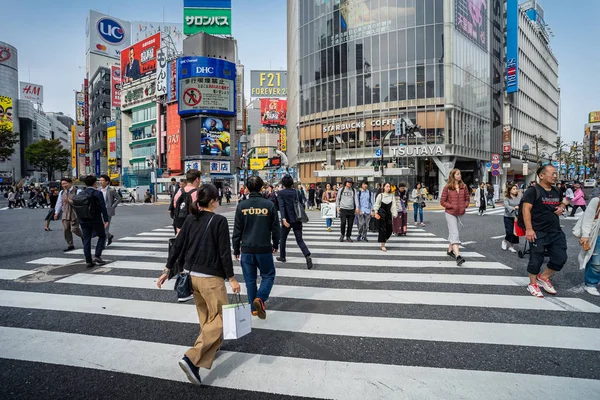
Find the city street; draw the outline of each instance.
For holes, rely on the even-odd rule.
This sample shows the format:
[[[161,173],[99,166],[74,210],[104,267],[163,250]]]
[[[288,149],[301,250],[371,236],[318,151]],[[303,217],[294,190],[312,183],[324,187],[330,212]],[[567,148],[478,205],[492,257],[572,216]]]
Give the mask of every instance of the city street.
[[[204,387],[190,385],[176,363],[198,335],[198,319],[193,303],[177,304],[172,281],[159,291],[154,283],[166,261],[168,238],[173,236],[166,205],[140,204],[120,206],[110,228],[116,239],[103,255],[108,264],[87,271],[83,259],[80,240],[76,240],[76,250],[66,253],[60,222],[52,222],[52,232],[43,232],[43,220],[47,210],[7,210],[3,200],[0,205],[0,373],[2,398],[144,398],[279,399],[283,398],[388,399],[510,399],[514,398],[593,399],[600,391],[600,371],[598,364],[600,325],[600,300],[584,293],[577,258],[579,246],[570,232],[577,218],[561,218],[569,243],[569,262],[554,280],[559,295],[538,300],[527,292],[526,260],[499,248],[504,234],[501,205],[480,217],[472,207],[462,219],[463,256],[467,261],[459,268],[447,255],[447,230],[443,211],[425,208],[425,228],[410,225],[407,237],[392,237],[384,254],[379,250],[375,233],[370,233],[370,243],[339,243],[339,219],[330,234],[317,212],[309,212],[310,221],[303,230],[316,267],[309,271],[293,238],[288,239],[288,263],[276,263],[277,275],[265,320],[254,319],[252,333],[238,340],[225,341],[211,371],[201,370]],[[233,226],[234,206],[219,208]],[[234,261],[235,274],[245,291],[240,266]]]

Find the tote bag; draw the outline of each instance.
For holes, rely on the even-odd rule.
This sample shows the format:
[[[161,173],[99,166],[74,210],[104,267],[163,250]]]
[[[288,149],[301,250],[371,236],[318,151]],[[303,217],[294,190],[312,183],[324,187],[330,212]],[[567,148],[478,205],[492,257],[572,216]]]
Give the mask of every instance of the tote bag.
[[[294,208],[296,216],[296,221],[300,222],[305,223],[309,222],[309,219],[299,198],[299,194],[297,190],[296,193],[296,198],[294,201]]]
[[[238,293],[238,302],[222,306],[223,330],[223,339],[225,340],[238,339],[250,333],[252,322],[250,305],[243,303]]]

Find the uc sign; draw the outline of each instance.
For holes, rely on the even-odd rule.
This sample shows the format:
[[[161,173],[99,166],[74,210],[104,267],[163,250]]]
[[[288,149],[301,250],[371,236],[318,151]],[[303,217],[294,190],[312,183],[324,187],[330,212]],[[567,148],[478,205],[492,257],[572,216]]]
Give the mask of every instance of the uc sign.
[[[108,43],[114,45],[121,44],[124,40],[124,36],[125,32],[121,24],[109,17],[105,17],[100,19],[97,24],[97,29],[101,38]]]

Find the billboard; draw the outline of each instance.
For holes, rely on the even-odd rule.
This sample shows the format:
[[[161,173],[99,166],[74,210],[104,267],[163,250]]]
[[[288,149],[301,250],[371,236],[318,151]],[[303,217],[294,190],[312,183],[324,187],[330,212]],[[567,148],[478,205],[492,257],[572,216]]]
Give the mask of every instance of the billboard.
[[[230,144],[231,142],[231,123],[229,119],[222,119],[211,117],[207,117],[205,118],[201,118],[202,125],[200,131],[200,152],[199,154],[207,156],[230,156],[231,148]]]
[[[283,99],[272,99],[263,98],[261,101],[261,125],[277,125],[282,126],[286,125],[287,119],[287,100]]]
[[[182,57],[177,60],[178,92],[179,115],[188,115],[208,113],[231,115],[235,115],[235,77],[236,71],[234,63],[220,59],[204,57]]]
[[[167,114],[167,124],[166,128],[167,140],[166,148],[167,158],[167,168],[173,171],[181,171],[181,151],[180,118],[178,114],[178,109],[177,104],[168,104],[166,112]]]
[[[235,131],[242,131],[245,129],[244,120],[244,111],[245,111],[243,98],[244,94],[244,66],[238,63],[236,66],[236,122]]]
[[[78,176],[76,171],[77,169],[77,159],[76,138],[76,126],[72,124],[71,129],[71,168],[74,172],[73,171],[73,176]]]
[[[287,71],[251,71],[251,97],[260,98],[270,98],[287,97]]]
[[[589,113],[589,123],[596,123],[600,122],[600,111],[594,111]]]
[[[149,99],[155,97],[156,87],[156,82],[157,81],[153,80],[131,88],[122,89],[121,98],[121,106],[122,110],[125,110],[135,106],[136,105],[145,102]]]
[[[175,59],[169,62],[167,66],[167,75],[168,80],[167,95],[167,102],[177,101],[177,60]]]
[[[156,91],[157,95],[162,96],[166,94],[167,90],[167,57],[165,48],[159,48],[158,51],[156,64],[157,68],[156,79]]]
[[[212,175],[217,175],[230,174],[231,172],[231,167],[230,169],[231,162],[229,161],[211,161],[209,165],[209,173]]]
[[[215,35],[231,35],[231,9],[188,8],[184,8],[184,35],[193,35],[202,32]]]
[[[287,150],[287,133],[285,128],[282,128],[280,131],[280,149],[282,152],[286,152]]]
[[[130,31],[130,23],[92,10],[90,10],[86,25],[87,51],[109,57],[119,59],[122,50],[126,48],[131,44]]]
[[[231,8],[231,0],[184,0],[184,7],[188,8],[210,8],[214,9],[221,8]]]
[[[455,22],[456,30],[463,34],[483,50],[487,52],[488,42],[488,7],[487,0],[455,0]]]
[[[29,100],[35,103],[43,103],[43,87],[44,86],[20,81],[20,99],[25,100]]]
[[[157,52],[161,45],[160,32],[155,35],[136,43],[122,51],[120,56],[122,73],[122,83],[127,84],[135,81],[145,76],[152,74],[156,72],[156,66]]]
[[[14,47],[5,43],[0,46],[0,64],[6,66],[15,70],[15,72],[18,68],[18,56],[17,49]]]
[[[121,82],[121,72],[120,67],[112,65],[111,68],[111,103],[112,107],[120,107],[121,103],[121,94],[120,90]]]
[[[85,97],[83,92],[76,92],[76,124],[82,126],[86,125],[85,124],[85,116],[84,112],[85,102]]]
[[[117,128],[116,121],[110,121],[107,125],[107,137],[108,155],[107,153],[108,174],[111,179],[115,178],[119,176],[118,162],[117,139]]]
[[[5,128],[12,132],[13,130],[13,118],[17,118],[16,117],[13,112],[13,98],[5,96],[0,96],[0,127]]]
[[[142,41],[158,33],[161,33],[161,39],[163,42],[168,38],[168,42],[173,44],[178,53],[183,52],[183,42],[184,38],[183,29],[183,24],[179,23],[169,23],[146,21],[130,21],[131,31],[131,43],[134,43]]]
[[[518,21],[519,11],[518,0],[507,0],[506,35],[506,89],[507,93],[513,93],[518,91],[518,72],[519,68],[518,61]]]

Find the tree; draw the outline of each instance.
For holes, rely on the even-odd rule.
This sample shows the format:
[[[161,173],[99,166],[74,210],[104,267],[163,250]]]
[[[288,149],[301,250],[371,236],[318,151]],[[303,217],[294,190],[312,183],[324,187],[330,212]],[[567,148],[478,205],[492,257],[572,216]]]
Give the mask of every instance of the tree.
[[[25,149],[25,157],[30,164],[41,171],[47,172],[49,181],[51,180],[55,171],[66,171],[69,167],[71,160],[71,151],[62,148],[59,140],[48,140],[44,139],[32,144]]]
[[[19,142],[20,133],[14,132],[6,126],[0,123],[0,161],[10,160],[10,158],[15,152],[14,146]]]

